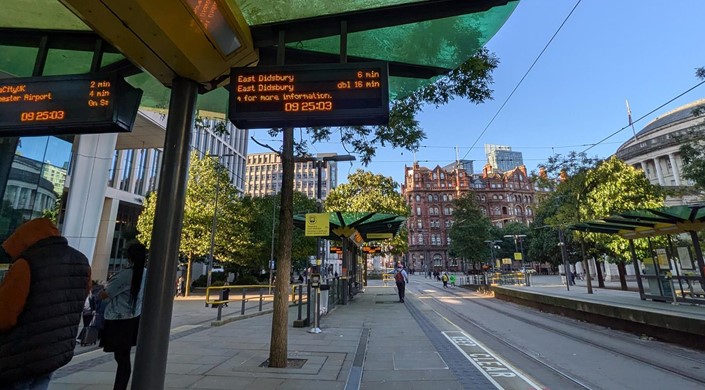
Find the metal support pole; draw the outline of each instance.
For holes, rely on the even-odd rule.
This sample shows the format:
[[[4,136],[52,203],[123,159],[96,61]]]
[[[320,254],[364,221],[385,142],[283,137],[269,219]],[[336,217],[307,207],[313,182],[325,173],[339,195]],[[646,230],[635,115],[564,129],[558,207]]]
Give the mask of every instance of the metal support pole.
[[[702,249],[700,245],[698,235],[696,231],[689,231],[695,254],[696,259],[696,263],[698,266],[700,273],[700,281],[701,285],[705,285],[705,261],[703,258],[703,254]]]
[[[261,313],[263,306],[263,291],[260,287],[259,292],[259,310]]]
[[[224,305],[220,304],[218,306],[217,316],[217,320],[220,321],[222,317],[222,308],[223,306]]]
[[[245,311],[246,299],[246,288],[243,288],[242,298],[241,311],[241,315],[244,315]]]
[[[307,281],[307,307],[306,312],[307,310],[307,316],[305,320],[305,326],[307,326],[311,321],[311,286],[310,275]]]
[[[563,259],[564,272],[566,280],[566,286],[568,291],[570,291],[569,266],[567,254],[567,249],[564,241],[564,237],[563,230],[559,228],[559,238],[561,249],[562,261]]]
[[[212,279],[212,271],[214,259],[214,249],[215,237],[217,218],[217,213],[219,190],[219,176],[216,170],[216,189],[215,196],[214,211],[212,221],[210,241],[209,258],[207,265],[207,280],[206,287],[210,287]],[[219,167],[219,161],[218,164]]]
[[[319,160],[315,161],[317,173],[317,212],[321,213],[323,209],[322,200],[322,173],[323,161]],[[324,256],[322,248],[322,241],[321,237],[316,237],[317,253],[317,273],[321,274],[324,280],[326,277],[325,273],[320,271],[325,267],[323,260]]]
[[[178,78],[173,81],[164,149],[164,153],[159,180],[158,194],[154,222],[154,229],[150,246],[150,256],[139,332],[132,384],[132,389],[163,389],[165,378],[173,304],[174,281],[176,276],[180,236],[185,204],[191,129],[193,125],[198,84],[191,80]]]
[[[303,289],[301,284],[299,284],[298,287],[298,318],[296,319],[301,320],[302,318],[302,297]]]
[[[645,296],[643,283],[639,266],[638,256],[637,256],[634,244],[633,239],[629,239],[629,248],[632,256],[632,260],[635,272],[637,282],[639,291],[640,299],[645,300]]]

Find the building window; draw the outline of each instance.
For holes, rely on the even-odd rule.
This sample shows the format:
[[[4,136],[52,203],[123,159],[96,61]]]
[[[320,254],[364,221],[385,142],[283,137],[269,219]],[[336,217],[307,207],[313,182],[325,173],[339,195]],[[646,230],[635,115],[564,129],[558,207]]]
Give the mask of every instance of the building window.
[[[134,150],[126,150],[124,153],[122,162],[121,167],[121,178],[120,185],[119,189],[125,191],[129,190],[130,181],[132,174],[132,165],[133,161]]]

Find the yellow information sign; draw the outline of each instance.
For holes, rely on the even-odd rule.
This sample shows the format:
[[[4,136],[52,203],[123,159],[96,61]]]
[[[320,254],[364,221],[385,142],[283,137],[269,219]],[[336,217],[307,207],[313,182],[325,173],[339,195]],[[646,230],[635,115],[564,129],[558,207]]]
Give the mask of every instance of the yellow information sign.
[[[330,234],[329,223],[329,213],[306,213],[305,236],[327,236]]]
[[[522,260],[522,253],[520,252],[514,252],[514,260],[518,260],[518,261]]]

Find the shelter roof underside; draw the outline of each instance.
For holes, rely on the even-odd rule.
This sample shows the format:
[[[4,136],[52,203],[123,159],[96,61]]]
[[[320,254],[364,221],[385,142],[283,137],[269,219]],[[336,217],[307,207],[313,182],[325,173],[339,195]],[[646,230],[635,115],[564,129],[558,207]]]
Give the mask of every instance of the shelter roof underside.
[[[348,62],[382,60],[390,63],[390,96],[404,95],[455,68],[483,47],[505,22],[519,1],[501,0],[355,0],[336,2],[325,0],[224,0],[238,7],[249,25],[255,45],[259,50],[259,66],[275,63],[278,32],[285,31],[286,63],[306,63],[339,62],[341,21],[346,21]],[[42,36],[48,37],[49,50],[44,75],[88,73],[97,35],[75,15],[56,0],[17,0],[4,5],[0,19],[0,74],[18,77],[31,76]],[[122,73],[131,84],[144,90],[143,106],[164,108],[168,106],[169,90],[155,79],[144,73],[118,50],[107,45],[101,64],[102,70]],[[199,109],[221,113],[226,111],[227,90],[218,88],[199,97]]]
[[[579,231],[609,234],[616,234],[627,239],[650,237],[669,234],[673,235],[686,232],[705,230],[705,205],[683,205],[662,208],[638,210],[615,214],[606,218],[578,223],[570,226],[570,229]]]
[[[397,215],[372,212],[329,212],[329,224],[330,232],[329,236],[323,238],[334,240],[339,240],[343,237],[350,237],[357,233],[359,233],[364,242],[373,241],[378,240],[370,237],[370,233],[375,233],[379,234],[388,233],[392,235],[396,235],[407,218]],[[305,229],[306,221],[306,214],[294,215],[294,225],[299,228]]]

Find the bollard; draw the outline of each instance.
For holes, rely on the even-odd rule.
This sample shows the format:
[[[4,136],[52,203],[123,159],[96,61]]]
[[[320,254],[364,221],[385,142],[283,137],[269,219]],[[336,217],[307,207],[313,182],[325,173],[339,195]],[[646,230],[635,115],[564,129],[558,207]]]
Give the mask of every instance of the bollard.
[[[307,283],[307,306],[306,310],[307,314],[305,321],[306,325],[310,324],[311,320],[311,283],[310,278]]]
[[[217,321],[220,321],[222,317],[222,309],[223,305],[221,304],[219,304],[217,308],[218,309],[217,314]]]
[[[303,291],[302,286],[300,283],[298,286],[298,320],[301,320],[302,318],[302,293]]]
[[[262,311],[263,301],[263,291],[261,287],[259,290],[260,294],[259,295],[259,309],[260,313]]]
[[[246,299],[246,288],[243,288],[242,300],[241,311],[241,315],[244,315],[245,311]]]

